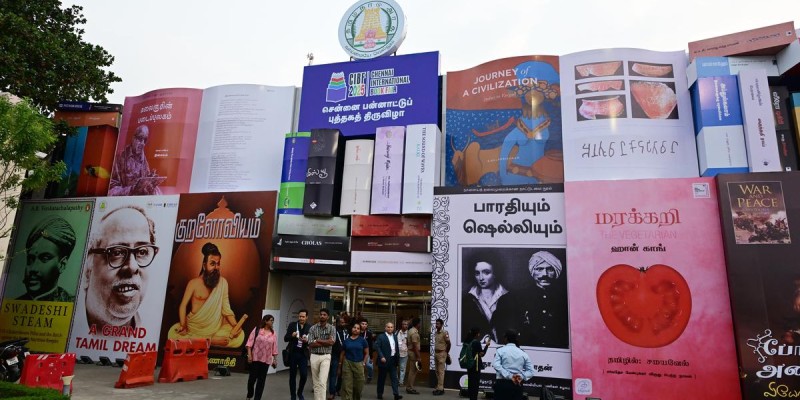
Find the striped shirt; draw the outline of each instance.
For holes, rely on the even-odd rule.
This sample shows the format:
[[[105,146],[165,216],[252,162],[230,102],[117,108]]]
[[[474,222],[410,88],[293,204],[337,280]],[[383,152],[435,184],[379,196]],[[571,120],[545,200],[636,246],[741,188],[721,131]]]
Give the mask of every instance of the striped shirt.
[[[310,328],[308,336],[309,341],[307,342],[310,344],[317,340],[324,339],[322,340],[333,339],[335,336],[335,329],[333,325],[327,324],[323,327],[318,323]],[[318,347],[310,347],[311,353],[320,355],[331,354],[332,346],[322,346]]]

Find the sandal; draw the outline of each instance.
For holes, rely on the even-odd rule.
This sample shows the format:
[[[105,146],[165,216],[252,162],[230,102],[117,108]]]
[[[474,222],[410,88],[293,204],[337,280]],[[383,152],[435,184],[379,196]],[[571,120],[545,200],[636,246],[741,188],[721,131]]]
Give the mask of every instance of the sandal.
[[[419,392],[415,389],[411,388],[407,388],[406,391],[407,393],[412,394],[419,394]]]

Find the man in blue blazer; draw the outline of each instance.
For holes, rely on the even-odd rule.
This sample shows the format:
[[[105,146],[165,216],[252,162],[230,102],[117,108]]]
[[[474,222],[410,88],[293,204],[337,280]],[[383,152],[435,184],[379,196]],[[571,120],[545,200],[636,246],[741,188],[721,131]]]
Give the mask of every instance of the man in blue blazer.
[[[385,326],[385,332],[377,336],[375,343],[379,372],[377,384],[377,398],[382,399],[387,372],[390,377],[394,400],[398,400],[403,397],[399,395],[398,384],[398,373],[397,369],[399,362],[399,346],[397,337],[394,333],[394,323],[388,322]]]

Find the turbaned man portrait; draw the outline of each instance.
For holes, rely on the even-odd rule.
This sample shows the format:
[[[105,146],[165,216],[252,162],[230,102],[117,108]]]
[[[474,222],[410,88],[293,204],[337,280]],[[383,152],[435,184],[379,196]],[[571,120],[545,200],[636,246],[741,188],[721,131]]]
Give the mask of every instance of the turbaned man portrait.
[[[76,243],[76,235],[71,225],[64,219],[58,216],[48,216],[37,223],[32,229],[27,238],[25,250],[26,254],[25,270],[23,279],[23,283],[26,289],[26,293],[16,299],[20,300],[73,302],[75,296],[57,284],[60,277],[65,270],[67,263]]]
[[[191,338],[209,338],[212,346],[235,348],[241,346],[244,341],[245,337],[241,327],[247,317],[246,313],[238,322],[230,306],[229,295],[229,288],[227,280],[221,276],[222,260],[222,255],[217,245],[209,242],[202,247],[203,258],[200,274],[188,282],[179,309],[179,322],[171,327],[168,333],[168,338],[172,339]],[[187,310],[190,305],[190,310],[187,315]]]

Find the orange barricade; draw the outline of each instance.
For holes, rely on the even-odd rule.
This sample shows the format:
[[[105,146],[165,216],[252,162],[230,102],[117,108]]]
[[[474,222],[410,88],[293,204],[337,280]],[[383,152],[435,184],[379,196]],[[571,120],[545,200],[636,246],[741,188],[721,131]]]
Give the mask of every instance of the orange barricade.
[[[208,379],[208,359],[209,339],[169,339],[164,350],[164,356],[158,379],[159,383],[172,383],[180,381],[190,381],[198,379]]]
[[[20,380],[21,384],[32,387],[44,387],[54,389],[62,393],[64,384],[61,378],[67,376],[73,376],[76,358],[75,353],[66,353],[62,354],[49,354],[27,355]],[[70,384],[70,394],[73,388]]]
[[[128,353],[118,380],[114,385],[115,388],[131,388],[150,385],[154,385],[154,373],[156,365],[157,352],[140,352]]]

